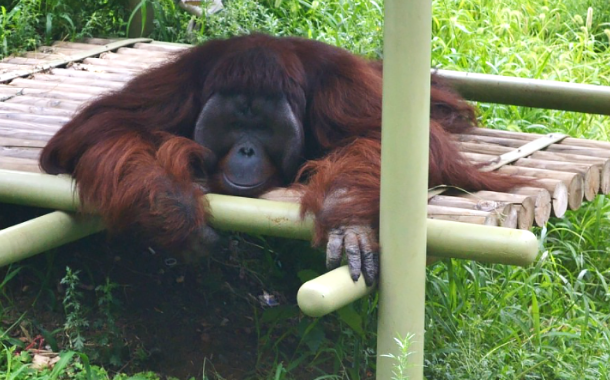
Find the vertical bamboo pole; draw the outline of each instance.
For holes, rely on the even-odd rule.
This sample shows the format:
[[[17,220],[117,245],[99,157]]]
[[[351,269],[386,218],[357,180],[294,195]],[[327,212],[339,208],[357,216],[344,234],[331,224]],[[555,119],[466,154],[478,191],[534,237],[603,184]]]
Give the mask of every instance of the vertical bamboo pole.
[[[413,334],[410,347],[409,364],[399,376],[413,380],[421,380],[423,376],[423,362],[426,238],[426,215],[429,139],[430,44],[431,36],[431,1],[413,1],[387,0],[385,4],[383,110],[380,243],[384,254],[380,255],[381,265],[377,359],[377,380],[390,380],[394,375],[396,361],[383,355],[393,354],[397,356],[401,354],[395,339]]]

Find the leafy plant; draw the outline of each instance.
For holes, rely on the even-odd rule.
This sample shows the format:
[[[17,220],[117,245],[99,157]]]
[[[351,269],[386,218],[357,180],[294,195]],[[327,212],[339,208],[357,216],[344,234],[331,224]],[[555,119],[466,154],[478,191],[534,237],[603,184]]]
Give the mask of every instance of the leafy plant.
[[[86,318],[86,311],[83,306],[83,293],[79,290],[80,280],[78,276],[79,271],[73,272],[71,268],[67,267],[65,276],[60,283],[65,286],[65,295],[63,301],[64,311],[66,316],[66,320],[64,324],[64,329],[67,336],[70,348],[81,351],[84,349],[85,339],[83,335],[83,329],[89,327],[89,322]]]

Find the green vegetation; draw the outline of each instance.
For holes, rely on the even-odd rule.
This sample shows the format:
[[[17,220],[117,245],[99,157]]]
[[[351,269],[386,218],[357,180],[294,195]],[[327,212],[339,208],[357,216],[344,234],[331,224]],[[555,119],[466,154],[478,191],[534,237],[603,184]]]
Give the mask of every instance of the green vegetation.
[[[425,374],[430,379],[610,379],[610,274],[609,270],[610,202],[604,196],[538,231],[541,238],[541,257],[530,269],[452,260],[438,263],[428,269]],[[599,0],[527,0],[433,0],[432,66],[455,70],[606,85],[610,84],[610,2]],[[257,339],[255,378],[289,379],[308,378],[366,379],[374,372],[376,301],[374,296],[343,309],[335,315],[316,320],[302,317],[291,302],[261,311],[255,303],[251,319]],[[256,30],[282,35],[296,34],[322,40],[375,58],[381,55],[383,22],[381,1],[237,0],[225,1],[226,11],[199,21],[177,9],[171,0],[146,1],[155,10],[155,29],[151,37],[171,41],[194,42]],[[27,49],[55,39],[74,39],[84,36],[124,36],[129,16],[123,2],[108,0],[80,2],[65,0],[14,0],[0,8],[0,38],[2,54]],[[53,370],[33,371],[24,366],[33,359],[13,333],[32,315],[16,315],[13,288],[22,266],[10,268],[0,286],[0,319],[9,323],[0,326],[0,379],[108,379],[106,371],[88,364],[89,359],[119,370],[122,357],[98,354],[104,344],[100,337],[92,339],[94,349],[87,351],[88,338],[84,338],[86,355],[66,351]],[[607,117],[502,105],[479,104],[481,123],[495,128],[540,133],[558,131],[589,139],[610,140]],[[88,322],[111,326],[124,310],[115,303],[112,282],[98,282],[97,305],[83,306],[75,271],[58,276],[66,281],[63,298],[64,324],[59,330],[44,333],[66,343],[58,348],[81,351],[79,343]],[[284,241],[257,240],[248,244],[262,252],[255,260],[241,254],[227,266],[239,267],[239,277],[254,278],[266,288],[285,291],[290,301],[294,287],[288,286],[297,271],[303,281],[321,264],[302,257],[296,259]],[[52,292],[48,274],[38,274],[41,300]],[[204,378],[222,378],[224,372],[215,370],[211,362],[197,363],[205,369]],[[203,286],[209,297],[219,293],[219,281],[212,275]],[[139,346],[132,349],[132,358],[143,361],[152,353]],[[120,331],[105,328],[107,342],[118,340]],[[188,33],[185,25],[193,20],[195,27]],[[408,348],[408,340],[397,342]],[[401,358],[396,358],[400,375]],[[137,376],[150,379],[151,373]]]

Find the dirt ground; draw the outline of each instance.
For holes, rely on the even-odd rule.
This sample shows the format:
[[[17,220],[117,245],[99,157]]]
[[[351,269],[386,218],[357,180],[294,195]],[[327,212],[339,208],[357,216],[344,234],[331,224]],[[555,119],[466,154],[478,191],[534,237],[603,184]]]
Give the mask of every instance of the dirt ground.
[[[160,374],[185,379],[193,377],[201,379],[205,367],[206,374],[217,373],[226,379],[257,378],[256,373],[273,361],[266,358],[264,341],[274,338],[260,321],[261,314],[274,305],[294,310],[293,317],[280,321],[289,325],[298,323],[303,316],[297,311],[295,298],[300,282],[296,274],[300,266],[322,269],[322,254],[307,255],[306,263],[295,261],[294,251],[310,250],[303,242],[279,242],[285,254],[281,257],[262,239],[243,239],[238,235],[226,235],[227,245],[198,264],[184,264],[172,256],[156,252],[144,246],[138,246],[127,240],[111,241],[102,233],[21,262],[19,272],[3,289],[5,297],[0,298],[4,329],[21,319],[19,327],[11,329],[11,336],[26,341],[43,332],[51,332],[59,349],[67,349],[68,339],[63,328],[66,318],[63,303],[66,287],[60,283],[69,266],[73,272],[79,271],[78,287],[89,325],[85,331],[85,350],[93,361],[112,371],[123,372],[154,371]],[[2,228],[33,216],[40,211],[19,207],[0,205],[0,224]],[[99,307],[101,292],[95,288],[105,284],[107,280],[116,285],[111,294],[110,307]],[[294,350],[299,342],[283,339],[284,351]],[[7,271],[0,268],[0,283]]]

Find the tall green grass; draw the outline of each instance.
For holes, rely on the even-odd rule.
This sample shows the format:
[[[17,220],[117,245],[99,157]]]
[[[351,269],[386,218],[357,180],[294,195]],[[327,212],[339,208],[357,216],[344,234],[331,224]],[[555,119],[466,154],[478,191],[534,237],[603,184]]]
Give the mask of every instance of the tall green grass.
[[[609,301],[608,243],[610,239],[610,203],[602,196],[595,201],[561,219],[553,219],[546,228],[538,231],[541,237],[541,255],[539,261],[529,269],[452,260],[429,268],[427,292],[426,375],[432,379],[610,379],[610,331],[608,327]],[[433,66],[462,71],[605,85],[610,85],[610,58],[609,43],[610,2],[542,1],[435,0],[434,7],[432,52]],[[479,103],[481,122],[495,128],[539,133],[559,131],[583,138],[608,140],[610,128],[607,117],[566,112]]]

